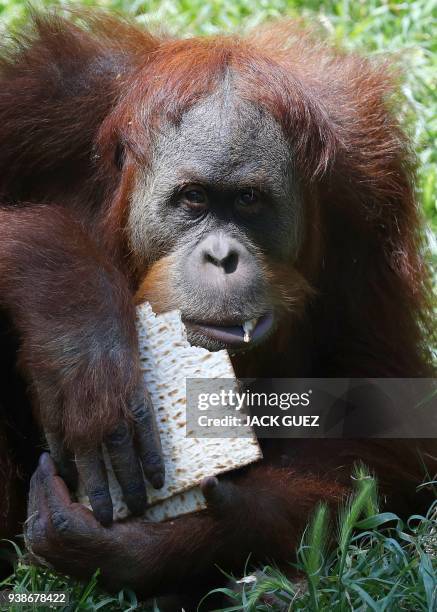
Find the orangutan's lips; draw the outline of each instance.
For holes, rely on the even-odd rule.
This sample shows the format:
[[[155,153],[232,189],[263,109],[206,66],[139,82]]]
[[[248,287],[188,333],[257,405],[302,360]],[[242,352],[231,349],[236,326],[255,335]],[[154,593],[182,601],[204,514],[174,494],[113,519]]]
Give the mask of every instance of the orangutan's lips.
[[[202,334],[225,345],[234,346],[240,346],[261,340],[270,330],[273,324],[273,313],[266,313],[260,317],[248,320],[238,325],[216,325],[204,322],[188,320],[184,321],[185,325],[194,331]]]

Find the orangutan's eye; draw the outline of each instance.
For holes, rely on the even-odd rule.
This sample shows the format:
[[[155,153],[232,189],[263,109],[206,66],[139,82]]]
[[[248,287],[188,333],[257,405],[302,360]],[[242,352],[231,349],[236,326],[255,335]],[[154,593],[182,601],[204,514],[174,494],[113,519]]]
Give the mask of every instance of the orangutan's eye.
[[[208,204],[208,200],[206,192],[204,188],[199,185],[188,185],[181,191],[179,200],[182,205],[190,209],[197,211],[201,211],[205,209]]]
[[[259,212],[261,205],[261,201],[260,194],[256,190],[251,189],[241,192],[236,199],[235,203],[238,211],[249,214],[253,214]]]

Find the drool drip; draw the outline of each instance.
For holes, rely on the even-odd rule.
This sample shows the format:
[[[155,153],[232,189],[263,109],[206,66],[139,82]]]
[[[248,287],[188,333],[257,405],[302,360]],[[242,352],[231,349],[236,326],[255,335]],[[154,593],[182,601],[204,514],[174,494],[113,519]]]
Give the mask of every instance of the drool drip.
[[[252,333],[256,326],[258,321],[258,318],[257,318],[244,322],[243,326],[244,337],[243,339],[245,343],[249,343],[251,339]]]

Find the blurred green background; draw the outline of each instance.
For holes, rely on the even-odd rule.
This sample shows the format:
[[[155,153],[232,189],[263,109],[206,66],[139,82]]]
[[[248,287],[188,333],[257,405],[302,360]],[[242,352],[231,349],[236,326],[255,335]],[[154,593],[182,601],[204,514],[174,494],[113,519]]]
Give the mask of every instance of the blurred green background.
[[[142,23],[183,35],[226,32],[244,29],[273,18],[284,16],[299,16],[317,26],[336,44],[372,55],[392,54],[404,70],[403,94],[405,103],[400,110],[412,136],[419,163],[417,188],[430,227],[429,240],[432,251],[437,255],[437,19],[437,0],[407,0],[399,3],[386,0],[259,0],[127,0],[85,0],[67,3],[62,0],[39,0],[30,4],[43,7],[75,5],[102,6],[135,16]],[[0,35],[4,37],[4,28],[18,25],[26,15],[27,3],[22,0],[0,0]]]

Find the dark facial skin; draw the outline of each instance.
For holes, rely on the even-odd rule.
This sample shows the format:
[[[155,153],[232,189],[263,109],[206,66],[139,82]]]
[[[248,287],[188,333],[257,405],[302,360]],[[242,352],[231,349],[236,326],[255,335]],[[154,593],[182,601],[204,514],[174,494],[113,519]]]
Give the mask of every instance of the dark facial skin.
[[[263,271],[262,253],[257,245],[261,240],[259,224],[265,207],[269,204],[266,197],[252,189],[244,191],[228,190],[221,193],[205,186],[191,185],[182,192],[176,205],[183,208],[183,214],[191,217],[190,221],[193,225],[193,231],[187,242],[178,248],[174,270],[175,282],[173,290],[179,302],[190,342],[212,350],[225,348],[235,350],[244,345],[242,323],[260,318],[269,319],[265,332],[269,331],[273,322],[272,305],[269,298],[269,287]],[[193,207],[191,199],[202,199],[201,207],[197,202]],[[250,342],[255,342],[251,334]]]
[[[249,348],[265,339],[273,328],[277,315],[274,294],[267,275],[267,262],[292,263],[299,246],[300,204],[297,187],[292,177],[289,151],[281,130],[272,118],[256,107],[238,99],[226,81],[219,91],[187,112],[179,126],[165,125],[157,136],[148,173],[139,171],[131,201],[129,227],[132,250],[140,266],[154,264],[166,256],[165,278],[160,278],[161,287],[155,296],[154,287],[147,286],[142,295],[158,310],[179,309],[186,324],[189,341],[212,350]],[[251,322],[246,330],[246,343],[243,325]]]

